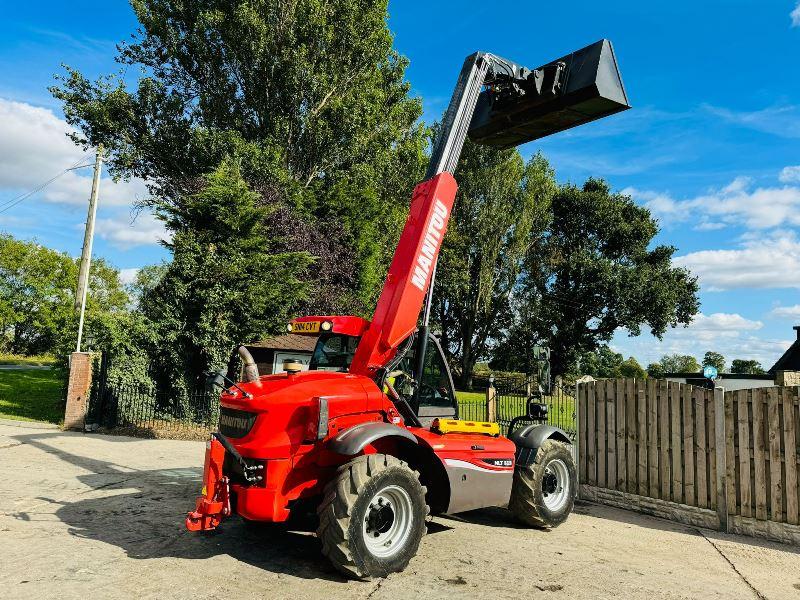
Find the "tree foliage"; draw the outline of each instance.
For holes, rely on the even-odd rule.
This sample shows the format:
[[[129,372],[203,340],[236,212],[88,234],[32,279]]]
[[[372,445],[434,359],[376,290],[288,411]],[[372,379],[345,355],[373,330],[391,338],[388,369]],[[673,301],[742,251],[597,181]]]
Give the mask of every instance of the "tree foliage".
[[[703,361],[703,366],[708,365],[714,366],[717,369],[718,373],[724,373],[726,368],[726,361],[724,356],[717,352],[711,351],[707,351],[704,356]]]
[[[750,359],[734,359],[732,362],[731,371],[732,373],[741,374],[763,374],[766,372],[761,365],[759,361]]]
[[[648,375],[635,358],[631,357],[624,359],[623,355],[614,351],[606,345],[602,345],[597,350],[588,352],[581,356],[574,375],[578,376],[589,375],[595,378],[644,378]]]
[[[649,374],[654,377],[662,377],[668,373],[700,373],[702,369],[696,358],[690,355],[673,354],[663,356],[658,363],[652,364],[648,367]]]
[[[294,237],[286,242],[290,249],[308,251],[318,257],[312,307],[325,309],[330,299],[345,297],[349,308],[360,313],[371,307],[404,215],[413,184],[421,177],[426,134],[418,122],[422,103],[408,97],[409,85],[403,80],[407,61],[395,52],[387,24],[387,0],[239,0],[227,3],[208,0],[135,0],[131,2],[141,26],[131,43],[121,45],[118,60],[126,71],[135,67],[143,73],[134,89],[129,89],[121,74],[93,81],[71,68],[51,91],[63,102],[66,118],[76,129],[75,140],[82,145],[104,144],[109,151],[111,172],[122,177],[141,177],[150,183],[153,195],[144,202],[159,212],[173,210],[180,216],[182,203],[196,191],[196,179],[214,170],[228,156],[239,157],[243,178],[269,202],[279,202],[283,212],[274,213]]]
[[[475,361],[487,358],[490,345],[510,324],[510,298],[518,280],[523,258],[536,237],[542,235],[548,214],[548,206],[555,187],[553,172],[542,156],[536,155],[526,164],[517,150],[499,150],[467,142],[456,174],[459,188],[441,255],[435,298],[435,316],[441,329],[443,346],[451,355],[457,356],[463,386],[469,387]]]
[[[663,336],[668,327],[689,323],[698,310],[697,281],[686,269],[672,267],[671,260],[676,248],[660,245],[650,248],[659,228],[648,210],[635,204],[628,196],[612,193],[605,182],[591,178],[580,188],[570,184],[561,186],[552,201],[551,218],[546,234],[531,245],[525,261],[519,294],[523,312],[530,318],[516,324],[509,337],[525,337],[550,345],[553,374],[563,374],[573,366],[581,355],[607,343],[618,329],[627,330],[630,335],[639,335],[645,326],[657,337]]]
[[[175,233],[170,245],[174,257],[158,279],[149,278],[143,283],[139,309],[153,327],[155,343],[150,353],[157,367],[156,376],[161,387],[172,388],[179,397],[185,397],[186,390],[198,384],[206,370],[226,366],[236,344],[256,340],[281,329],[296,307],[291,300],[302,299],[308,288],[298,277],[313,260],[306,252],[275,252],[279,242],[268,236],[264,226],[271,212],[247,186],[236,163],[228,160],[206,177],[201,190],[184,199],[167,217],[169,226]]]
[[[75,302],[79,262],[68,255],[42,246],[36,242],[18,240],[9,235],[0,235],[0,342],[3,351],[26,355],[46,353],[57,353],[63,356],[74,350],[77,337],[77,314]],[[91,266],[84,338],[85,348],[101,336],[106,325],[125,309],[128,298],[120,282],[118,272],[102,259],[94,259]]]

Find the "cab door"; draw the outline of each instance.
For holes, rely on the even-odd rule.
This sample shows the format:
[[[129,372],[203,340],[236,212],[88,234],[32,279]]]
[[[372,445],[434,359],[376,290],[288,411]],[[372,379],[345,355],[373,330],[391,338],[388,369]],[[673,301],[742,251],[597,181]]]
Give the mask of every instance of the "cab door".
[[[458,406],[451,374],[438,339],[431,335],[429,339],[421,381],[418,395],[419,403],[417,410],[417,415],[422,425],[427,427],[436,418],[445,418],[454,419],[458,418]]]

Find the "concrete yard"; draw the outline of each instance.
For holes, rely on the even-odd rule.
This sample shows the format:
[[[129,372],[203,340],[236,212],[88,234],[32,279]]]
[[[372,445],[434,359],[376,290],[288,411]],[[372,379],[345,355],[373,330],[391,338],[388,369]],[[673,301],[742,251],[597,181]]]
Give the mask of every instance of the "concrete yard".
[[[455,517],[435,517],[416,557],[404,573],[369,582],[344,581],[320,554],[314,534],[272,526],[246,529],[236,517],[225,524],[223,531],[205,535],[188,533],[182,521],[198,492],[204,445],[197,442],[154,440],[65,432],[35,424],[0,421],[0,541],[0,598],[236,598],[489,598],[731,598],[800,598],[800,549],[671,523],[625,511],[581,503],[566,524],[551,532],[520,527],[501,509],[486,509]]]

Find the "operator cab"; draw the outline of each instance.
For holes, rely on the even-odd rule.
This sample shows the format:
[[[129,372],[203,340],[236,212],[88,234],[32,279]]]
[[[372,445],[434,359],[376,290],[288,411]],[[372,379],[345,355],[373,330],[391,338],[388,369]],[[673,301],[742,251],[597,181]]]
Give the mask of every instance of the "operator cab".
[[[416,344],[403,358],[394,370],[386,376],[395,390],[415,413],[422,426],[428,427],[435,418],[458,419],[458,406],[451,374],[439,341],[435,336],[429,335],[423,371],[420,381],[419,393],[415,395],[415,384],[414,371],[416,363]]]
[[[412,345],[400,361],[386,374],[382,384],[384,392],[392,397],[391,389],[397,393],[402,404],[406,405],[413,415],[408,415],[427,427],[436,418],[458,419],[458,406],[451,375],[439,339],[429,334],[423,371],[418,390],[415,376],[417,344],[410,340]],[[308,370],[342,372],[348,372],[361,339],[370,322],[359,317],[343,316],[316,316],[296,318],[289,325],[289,331],[296,334],[318,336]],[[398,407],[402,414],[404,407]]]
[[[319,335],[309,366],[309,370],[344,372],[348,371],[361,337],[331,332],[324,332]]]

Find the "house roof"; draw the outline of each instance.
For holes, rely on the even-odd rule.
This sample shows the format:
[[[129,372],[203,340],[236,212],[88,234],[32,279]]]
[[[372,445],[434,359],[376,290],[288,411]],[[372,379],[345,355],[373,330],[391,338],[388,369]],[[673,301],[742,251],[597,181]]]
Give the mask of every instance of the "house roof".
[[[797,338],[795,341],[769,370],[769,373],[775,373],[779,371],[800,371],[800,326],[794,326],[793,328],[797,333]]]
[[[247,344],[248,347],[266,349],[295,351],[298,352],[313,352],[317,340],[317,336],[311,336],[292,334],[285,334],[283,335],[267,338],[261,341]]]
[[[762,374],[749,374],[727,373],[719,373],[719,379],[738,380],[773,380],[774,376],[768,373]],[[663,378],[671,378],[678,379],[682,378],[687,379],[704,379],[703,373],[699,372],[681,372],[677,373],[665,373]]]

